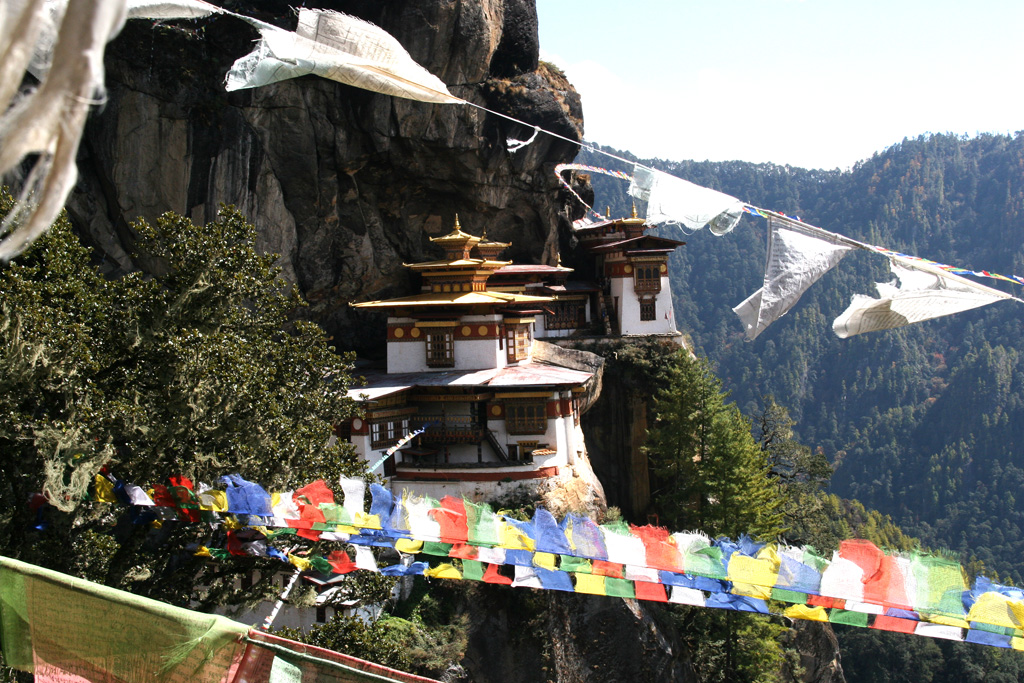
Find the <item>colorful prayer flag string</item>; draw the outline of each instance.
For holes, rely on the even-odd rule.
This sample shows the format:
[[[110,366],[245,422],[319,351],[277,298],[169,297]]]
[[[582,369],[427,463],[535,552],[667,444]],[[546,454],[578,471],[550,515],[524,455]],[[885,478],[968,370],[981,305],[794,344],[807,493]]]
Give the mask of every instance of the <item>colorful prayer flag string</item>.
[[[126,495],[130,486],[102,474],[97,480],[97,500],[113,498],[131,507],[134,521],[165,520],[219,524],[226,540],[223,548],[198,547],[194,554],[222,561],[235,557],[272,557],[305,572],[337,577],[358,569],[394,576],[407,575],[481,581],[524,587],[700,605],[705,607],[769,613],[768,600],[790,604],[781,613],[788,617],[842,623],[1024,649],[1024,592],[978,577],[970,589],[962,566],[951,560],[922,553],[886,553],[867,540],[846,540],[829,560],[812,549],[757,543],[748,538],[712,540],[699,533],[671,533],[666,529],[618,522],[602,524],[572,513],[559,520],[541,507],[529,522],[496,513],[488,505],[446,495],[440,501],[404,493],[397,498],[386,488],[349,477],[339,481],[345,497],[341,504],[322,480],[293,491],[268,493],[265,489],[236,475],[224,478],[226,490],[197,492],[186,477],[173,477],[169,486],[152,486],[148,505]],[[295,541],[295,537],[347,543],[354,555],[339,549],[323,557],[292,548],[286,553],[272,547],[274,540]],[[373,547],[398,553],[398,562],[379,568]],[[372,501],[367,513],[364,498],[367,487]]]

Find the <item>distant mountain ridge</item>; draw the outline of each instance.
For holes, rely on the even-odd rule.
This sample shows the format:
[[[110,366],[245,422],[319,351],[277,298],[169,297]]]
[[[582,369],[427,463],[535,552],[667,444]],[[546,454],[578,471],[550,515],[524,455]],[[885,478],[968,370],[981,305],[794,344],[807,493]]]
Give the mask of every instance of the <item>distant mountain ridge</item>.
[[[690,333],[698,350],[712,359],[735,400],[749,414],[768,393],[790,408],[804,443],[821,448],[837,466],[832,491],[893,515],[904,527],[933,547],[948,547],[1019,583],[1024,575],[1018,559],[1024,549],[1024,511],[1017,510],[1016,499],[1024,500],[1024,367],[1020,304],[1007,302],[902,329],[839,340],[830,325],[855,293],[876,295],[874,283],[893,279],[883,256],[854,252],[807,292],[796,307],[753,342],[743,342],[741,325],[730,309],[762,285],[766,238],[764,220],[746,216],[734,232],[720,239],[705,231],[692,235],[671,264],[679,325]],[[733,195],[749,203],[800,217],[804,221],[874,244],[947,263],[1009,274],[1024,274],[1024,132],[1012,137],[932,135],[902,141],[845,172],[812,170],[768,164],[647,160],[642,163]],[[597,207],[611,206],[613,217],[630,210],[625,182],[594,174]],[[582,153],[576,162],[627,171],[629,166],[600,154]],[[1021,297],[1024,288],[984,281]]]

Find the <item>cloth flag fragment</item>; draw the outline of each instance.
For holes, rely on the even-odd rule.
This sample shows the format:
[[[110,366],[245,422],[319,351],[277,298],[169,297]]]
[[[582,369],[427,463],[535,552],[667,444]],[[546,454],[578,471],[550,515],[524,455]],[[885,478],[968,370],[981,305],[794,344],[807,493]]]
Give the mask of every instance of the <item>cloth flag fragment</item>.
[[[253,52],[235,62],[226,77],[226,89],[230,91],[261,86],[305,75],[312,74],[374,92],[421,101],[439,103],[461,103],[465,102],[451,95],[442,81],[415,62],[398,41],[384,30],[370,23],[352,16],[328,10],[303,9],[299,11],[298,25],[294,33],[254,20],[249,20],[260,32],[261,38]]]
[[[972,309],[1013,297],[1007,294],[927,264],[896,256],[890,256],[890,268],[900,283],[876,283],[880,298],[854,294],[851,304],[832,324],[837,337],[844,338],[868,332],[895,328]]]
[[[824,239],[800,226],[798,222],[768,215],[769,240],[764,281],[762,287],[733,309],[744,325],[747,339],[752,341],[773,322],[783,316],[797,303],[804,292],[843,258],[851,247]]]
[[[690,182],[636,163],[628,192],[633,197],[647,202],[647,222],[653,224],[680,224],[686,232],[694,232],[710,224],[711,233],[720,236],[729,233],[738,223],[744,211],[744,204],[734,197]]]
[[[195,19],[226,12],[221,8],[202,0],[127,0],[127,19]]]
[[[222,682],[245,649],[241,642],[249,628],[217,615],[203,614],[176,607],[7,558],[0,558],[0,615],[5,665],[36,674],[37,680],[121,681],[128,683],[161,680],[183,680],[214,683]]]

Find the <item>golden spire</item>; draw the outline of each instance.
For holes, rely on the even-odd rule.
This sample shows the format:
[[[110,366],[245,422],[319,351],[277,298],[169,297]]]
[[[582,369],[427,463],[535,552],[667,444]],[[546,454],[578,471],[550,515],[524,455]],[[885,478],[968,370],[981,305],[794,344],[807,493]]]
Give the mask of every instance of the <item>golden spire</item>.
[[[458,215],[456,212],[455,216],[454,227],[453,231],[456,232],[460,232],[461,230],[460,222],[459,221]],[[634,208],[634,216],[635,214],[635,206]]]
[[[631,218],[635,218],[634,219],[638,217],[636,208],[635,201],[632,202],[632,207]]]
[[[606,211],[605,218],[610,218],[610,205],[606,205]]]

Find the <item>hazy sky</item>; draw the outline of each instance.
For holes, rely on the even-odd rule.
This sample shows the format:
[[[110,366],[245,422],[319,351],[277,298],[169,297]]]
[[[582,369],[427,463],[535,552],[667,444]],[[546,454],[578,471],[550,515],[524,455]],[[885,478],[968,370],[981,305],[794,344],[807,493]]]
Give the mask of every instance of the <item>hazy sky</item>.
[[[588,1],[537,0],[542,57],[563,68],[582,96],[587,139],[647,157],[670,159],[767,161],[811,168],[845,168],[905,138],[928,132],[1011,133],[1024,128],[1024,0],[676,0]]]

